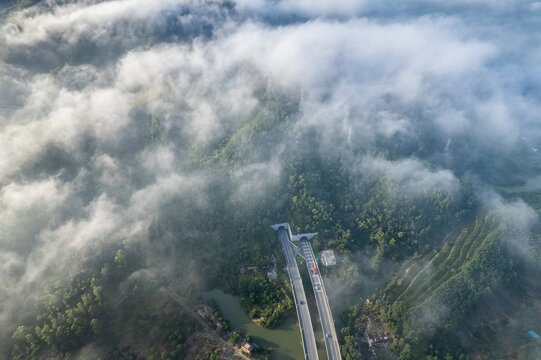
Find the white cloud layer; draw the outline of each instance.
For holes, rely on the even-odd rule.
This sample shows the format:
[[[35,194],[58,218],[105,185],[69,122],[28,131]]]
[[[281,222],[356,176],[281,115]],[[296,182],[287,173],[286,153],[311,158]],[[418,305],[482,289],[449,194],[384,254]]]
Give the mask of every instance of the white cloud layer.
[[[329,153],[353,144],[367,146],[401,137],[415,144],[422,130],[444,138],[473,136],[475,146],[498,147],[513,146],[526,132],[533,142],[540,140],[541,87],[539,37],[531,34],[541,24],[528,13],[539,9],[539,3],[529,3],[526,10],[515,0],[438,1],[418,0],[408,5],[394,1],[316,1],[294,0],[272,1],[238,1],[236,5],[184,0],[131,0],[63,2],[50,0],[10,15],[0,23],[0,244],[0,319],[8,319],[13,310],[6,298],[18,299],[29,292],[44,273],[71,250],[86,251],[102,243],[144,236],[152,217],[172,196],[189,197],[201,207],[208,203],[203,190],[211,176],[199,173],[188,165],[195,144],[213,144],[242,125],[260,102],[256,94],[267,82],[280,91],[303,95],[302,111],[292,128],[296,131],[314,130],[321,138],[315,151]],[[452,170],[431,168],[418,158],[392,160],[368,155],[360,161],[360,171],[390,177],[415,194],[420,184],[436,185],[456,193],[459,183]],[[270,159],[254,159],[232,173],[237,182],[235,200],[253,202],[275,187],[283,170],[283,146],[278,139]],[[153,118],[159,119],[160,131],[156,146],[146,146]],[[522,204],[514,205],[518,213],[529,215]],[[480,7],[491,11],[475,13]],[[492,206],[503,207],[501,200]]]

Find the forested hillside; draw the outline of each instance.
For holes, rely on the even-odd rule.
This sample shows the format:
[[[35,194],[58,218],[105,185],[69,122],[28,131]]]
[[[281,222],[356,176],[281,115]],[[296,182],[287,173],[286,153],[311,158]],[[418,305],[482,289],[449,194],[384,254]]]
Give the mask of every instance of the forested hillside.
[[[288,221],[295,232],[319,232],[313,240],[314,251],[334,249],[339,265],[321,269],[340,336],[343,359],[450,359],[535,358],[540,346],[527,331],[541,332],[540,246],[541,170],[540,86],[536,32],[540,26],[538,3],[475,1],[438,2],[417,0],[397,7],[391,2],[298,1],[84,0],[20,0],[0,10],[0,200],[0,357],[22,359],[232,359],[242,337],[227,325],[215,304],[206,305],[203,294],[215,288],[238,296],[243,311],[259,326],[271,329],[294,317],[294,306],[280,246],[270,224]],[[261,360],[274,356],[262,349]]]
[[[278,95],[262,93],[259,105],[239,129],[223,138],[214,150],[206,148],[207,156],[196,141],[192,146],[192,164],[221,174],[204,185],[207,205],[201,206],[198,199],[189,196],[173,197],[160,209],[149,229],[149,246],[119,249],[111,264],[88,263],[83,273],[70,279],[71,285],[46,291],[43,303],[37,307],[43,312],[33,321],[27,321],[15,331],[16,344],[14,354],[38,354],[48,347],[60,354],[69,354],[88,342],[107,338],[112,345],[115,337],[104,329],[111,329],[112,314],[119,313],[115,303],[127,292],[118,290],[138,267],[152,265],[167,258],[167,275],[160,282],[172,282],[180,292],[190,297],[197,297],[200,292],[217,286],[242,295],[244,309],[254,318],[265,317],[265,326],[275,326],[292,308],[287,282],[266,282],[259,274],[239,275],[239,267],[250,265],[265,269],[271,265],[271,254],[281,257],[274,234],[268,225],[277,219],[289,220],[300,231],[318,231],[322,234],[315,248],[332,247],[344,258],[354,262],[356,253],[363,252],[371,259],[367,266],[369,272],[379,274],[382,260],[401,261],[427,252],[433,245],[433,233],[450,227],[471,211],[470,197],[435,181],[423,184],[411,192],[406,181],[382,174],[353,181],[353,171],[347,167],[351,159],[341,159],[304,150],[317,145],[317,140],[307,135],[303,138],[290,128],[291,123],[298,115],[298,102],[294,95]],[[238,172],[248,158],[263,161],[270,156],[265,150],[276,137],[288,144],[282,149],[288,161],[278,174],[264,173],[264,177],[276,177],[275,184],[260,195],[260,203],[245,205],[239,197],[245,196],[236,187],[236,178],[250,175]],[[160,133],[164,142],[167,138],[156,119],[151,116],[145,141],[149,149],[157,146],[155,134]],[[361,285],[359,269],[351,269],[347,282],[353,288]],[[255,179],[243,191],[259,191],[257,182],[267,180],[263,177]],[[198,274],[184,272],[187,266],[198,269]],[[141,262],[139,253],[145,253],[146,264]],[[61,305],[55,304],[56,298],[63,298]]]
[[[427,178],[411,179],[408,174],[397,175],[386,171],[385,166],[412,167],[407,161],[387,161],[379,157],[387,148],[372,147],[374,154],[362,164],[354,166],[354,158],[313,152],[306,149],[318,146],[318,139],[291,129],[291,125],[298,115],[298,100],[294,94],[277,95],[259,92],[259,105],[239,128],[213,145],[191,144],[191,165],[221,174],[204,184],[207,205],[201,207],[197,199],[187,196],[173,197],[161,208],[149,229],[150,248],[140,249],[151,264],[159,259],[168,259],[167,275],[159,283],[170,282],[183,294],[196,298],[200,292],[217,286],[241,295],[243,307],[252,318],[267,318],[262,326],[274,326],[292,311],[291,297],[285,281],[268,282],[258,274],[239,275],[239,267],[249,265],[264,270],[271,266],[271,254],[280,255],[274,234],[268,226],[277,219],[290,221],[298,231],[319,231],[321,235],[314,244],[317,249],[334,248],[345,263],[353,263],[360,252],[367,261],[360,267],[349,268],[342,281],[352,289],[362,288],[362,276],[390,276],[380,265],[384,262],[403,263],[395,278],[375,293],[375,304],[393,339],[392,347],[401,358],[415,358],[436,352],[457,355],[468,353],[452,336],[467,316],[496,292],[513,283],[522,269],[521,259],[512,256],[504,245],[504,237],[510,234],[502,218],[490,213],[476,215],[480,210],[469,183],[449,183],[435,176],[439,172],[426,170]],[[91,341],[104,341],[112,352],[119,351],[114,345],[120,335],[110,331],[118,320],[120,327],[130,326],[127,318],[117,315],[118,288],[142,263],[136,250],[119,249],[113,261],[102,266],[89,264],[81,274],[71,278],[71,284],[46,291],[37,320],[24,322],[15,332],[14,356],[25,359],[51,348],[56,354],[69,354]],[[251,176],[243,168],[248,160],[266,161],[274,155],[265,150],[276,139],[283,141],[282,155],[287,161],[278,173],[271,168],[240,190],[236,185],[237,178]],[[156,147],[156,134],[161,134],[159,141],[169,141],[156,118],[151,117],[146,138],[147,148]],[[257,187],[268,177],[276,179],[271,187],[266,187],[258,203],[245,204],[241,200],[244,192],[263,191]],[[360,345],[360,332],[356,338],[344,332],[345,354],[355,354]],[[184,275],[186,266],[198,269],[199,274]],[[189,338],[188,328],[183,325],[188,334],[178,337],[180,346]],[[181,346],[177,352],[171,352],[172,359],[183,354]],[[358,174],[364,168],[372,168],[369,174]],[[416,160],[413,166],[422,166],[422,160]]]
[[[539,257],[540,241],[536,240],[536,245],[528,255],[518,254],[507,241],[514,236],[512,226],[507,226],[505,219],[493,213],[480,213],[474,220],[459,224],[443,239],[441,244],[426,254],[405,262],[395,276],[375,293],[360,312],[356,308],[350,315],[350,331],[357,331],[359,336],[366,331],[366,318],[374,315],[382,321],[393,338],[391,348],[401,359],[464,358],[502,359],[517,356],[520,348],[529,342],[526,335],[532,322],[523,320],[519,313],[532,306],[532,297],[538,297],[540,288],[533,279],[539,275]],[[497,335],[494,326],[503,327],[509,322],[509,313],[521,320],[514,325],[512,334],[507,333],[513,340],[505,339],[506,349],[496,345],[496,339],[501,340],[502,334]],[[482,336],[479,329],[489,329],[490,336]],[[500,318],[504,318],[504,323],[499,325]],[[519,331],[523,335],[516,338]]]
[[[399,278],[386,289],[382,290],[385,294],[382,303],[382,320],[387,323],[404,358],[408,348],[413,349],[411,357],[415,358],[427,352],[428,344],[438,347],[434,342],[444,343],[453,338],[453,332],[464,321],[464,317],[489,298],[499,286],[509,286],[517,275],[512,260],[504,255],[505,251],[502,247],[501,231],[493,218],[481,215],[475,222],[460,230],[458,235],[445,241],[441,250],[436,252],[427,262],[418,261],[402,269]],[[423,340],[427,334],[434,337],[429,340]]]

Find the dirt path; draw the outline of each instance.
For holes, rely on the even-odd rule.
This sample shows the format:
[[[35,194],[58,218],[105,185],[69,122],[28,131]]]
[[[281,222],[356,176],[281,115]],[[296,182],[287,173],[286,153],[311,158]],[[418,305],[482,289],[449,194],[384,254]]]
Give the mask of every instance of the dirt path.
[[[423,266],[423,267],[413,278],[409,284],[404,291],[402,291],[400,295],[397,297],[396,301],[398,301],[402,296],[402,295],[406,293],[417,279],[433,262],[439,255],[440,253],[438,252],[427,264]]]
[[[398,301],[402,296],[403,294],[407,292],[420,275],[433,263],[435,259],[437,259],[441,252],[442,248],[432,257],[428,263],[424,265],[421,269],[413,278],[405,290],[401,292],[397,299]],[[441,247],[447,242],[448,238],[458,230],[464,224],[460,223],[452,228],[445,236],[441,243]],[[407,268],[405,273],[403,277],[399,281],[398,285],[400,285],[402,281],[408,273],[411,267],[415,265],[414,263]],[[454,250],[456,245],[454,245],[451,249],[447,258],[452,254]],[[466,232],[468,228],[463,229],[462,233]]]

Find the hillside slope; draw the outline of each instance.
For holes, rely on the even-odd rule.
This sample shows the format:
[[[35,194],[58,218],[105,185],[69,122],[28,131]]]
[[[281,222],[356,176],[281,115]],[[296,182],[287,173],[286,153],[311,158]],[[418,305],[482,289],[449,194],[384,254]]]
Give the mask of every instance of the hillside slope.
[[[495,336],[483,336],[482,332],[485,327],[494,335],[499,331],[491,323],[498,312],[533,311],[538,304],[533,298],[538,292],[523,280],[523,269],[518,258],[509,250],[504,240],[510,234],[496,215],[482,214],[470,223],[453,231],[446,239],[439,250],[422,259],[405,263],[396,277],[376,295],[382,321],[387,324],[394,340],[392,347],[405,359],[432,353],[436,356],[441,354],[433,353],[432,349],[443,349],[451,356],[458,357],[468,355],[478,358],[506,358],[510,351],[528,343],[527,335],[510,346],[500,348],[507,354],[499,353]],[[525,326],[515,326],[514,331],[526,334]],[[524,298],[526,292],[531,295]],[[519,314],[513,316],[520,319]]]

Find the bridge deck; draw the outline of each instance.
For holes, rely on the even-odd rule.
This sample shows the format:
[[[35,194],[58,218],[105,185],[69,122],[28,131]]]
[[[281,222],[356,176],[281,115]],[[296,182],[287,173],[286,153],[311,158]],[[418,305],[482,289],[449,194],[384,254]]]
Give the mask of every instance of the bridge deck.
[[[295,259],[290,241],[289,234],[287,230],[282,227],[276,231],[278,231],[278,235],[284,252],[288,272],[292,287],[293,294],[297,312],[305,357],[308,360],[319,360],[318,356],[316,343],[311,319],[305,293],[297,263]]]
[[[301,238],[300,243],[302,254],[305,259],[313,288],[318,310],[320,317],[327,352],[328,360],[341,360],[340,348],[339,345],[332,315],[325,289],[320,273],[319,268],[310,243],[306,238]],[[314,274],[313,270],[315,267],[317,271]]]

